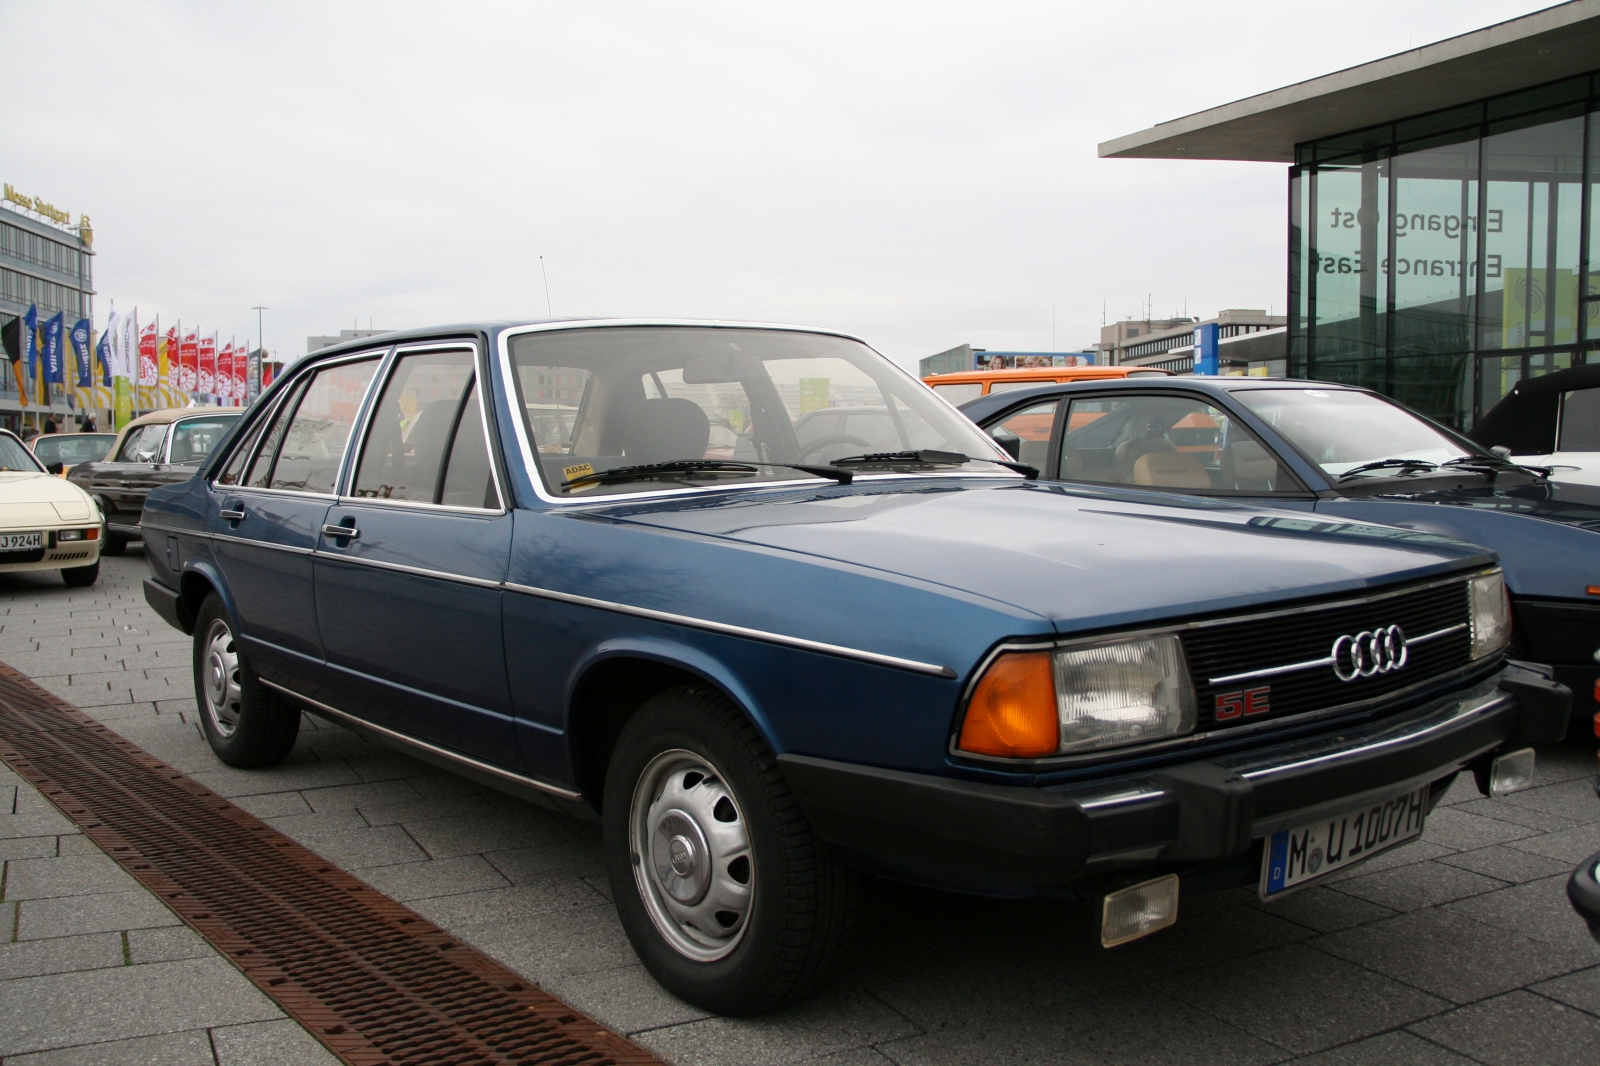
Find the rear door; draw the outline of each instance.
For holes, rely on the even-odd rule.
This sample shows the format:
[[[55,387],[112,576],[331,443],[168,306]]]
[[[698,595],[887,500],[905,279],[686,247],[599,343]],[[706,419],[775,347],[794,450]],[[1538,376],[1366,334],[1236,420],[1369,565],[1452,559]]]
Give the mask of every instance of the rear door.
[[[236,602],[242,638],[255,668],[266,678],[326,703],[327,693],[313,587],[313,555],[329,508],[358,411],[380,361],[379,354],[367,354],[313,367],[286,391],[269,418],[263,418],[210,487],[211,526],[216,557]]]
[[[115,454],[89,468],[87,478],[74,480],[98,499],[108,524],[116,531],[136,536],[145,497],[157,482],[154,477],[158,462],[163,454],[169,424],[149,424],[129,431]]]
[[[338,707],[365,719],[502,767],[521,768],[513,724],[501,626],[501,589],[509,559],[512,523],[486,426],[479,351],[474,344],[457,342],[398,349],[372,410],[346,492],[329,511],[315,558],[317,617],[331,676],[340,689]]]

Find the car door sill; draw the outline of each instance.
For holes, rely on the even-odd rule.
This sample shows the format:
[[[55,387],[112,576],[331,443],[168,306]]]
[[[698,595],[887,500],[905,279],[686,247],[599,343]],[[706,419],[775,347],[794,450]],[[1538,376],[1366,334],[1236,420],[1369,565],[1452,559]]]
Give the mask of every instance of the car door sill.
[[[358,732],[397,746],[412,756],[546,806],[550,796],[565,801],[559,809],[575,814],[579,806],[587,810],[580,793],[493,765],[379,725],[301,694],[281,684],[262,678],[261,683],[305,706],[310,712]]]

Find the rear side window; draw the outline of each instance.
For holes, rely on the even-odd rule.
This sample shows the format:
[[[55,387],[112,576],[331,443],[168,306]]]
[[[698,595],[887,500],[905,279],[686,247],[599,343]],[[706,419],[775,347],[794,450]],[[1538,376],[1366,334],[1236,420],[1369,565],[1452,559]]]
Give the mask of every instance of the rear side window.
[[[1565,392],[1562,403],[1558,451],[1600,451],[1600,387]]]
[[[156,461],[168,427],[161,424],[152,424],[130,431],[118,453],[115,461],[127,463],[152,463]]]
[[[1058,401],[1051,399],[1021,409],[990,425],[986,430],[1013,458],[1042,470],[1046,468]]]
[[[168,461],[174,464],[196,463],[208,457],[237,419],[237,415],[213,418],[184,420],[176,423]]]
[[[247,486],[265,488],[270,481],[272,466],[288,423],[305,388],[305,378],[292,387],[265,434],[260,449],[255,458],[244,481]]]
[[[278,453],[266,482],[269,488],[325,494],[334,492],[339,469],[361,401],[380,360],[375,357],[325,368],[315,373],[296,406],[278,445]],[[253,469],[252,484],[260,483]]]
[[[374,412],[352,490],[356,497],[473,507],[499,507],[493,485],[475,381],[475,353],[467,348],[402,354],[396,363]]]

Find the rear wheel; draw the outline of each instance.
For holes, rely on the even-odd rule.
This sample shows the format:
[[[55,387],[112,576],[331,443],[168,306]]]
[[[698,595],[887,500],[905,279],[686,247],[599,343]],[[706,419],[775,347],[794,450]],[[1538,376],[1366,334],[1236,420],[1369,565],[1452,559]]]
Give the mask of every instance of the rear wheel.
[[[66,585],[70,587],[86,587],[94,584],[98,577],[99,565],[98,561],[87,566],[67,568],[62,568],[60,572]]]
[[[241,768],[265,767],[281,762],[293,747],[300,724],[300,711],[262,684],[245,657],[219,596],[212,592],[201,605],[194,628],[194,681],[202,728],[214,753],[226,764]]]
[[[814,834],[787,786],[771,752],[749,720],[721,692],[692,684],[649,699],[624,729],[609,765],[604,801],[604,847],[612,890],[624,929],[646,968],[668,991],[693,1004],[724,1014],[755,1014],[802,996],[822,977],[844,939],[855,910],[858,879]]]
[[[111,533],[107,524],[103,521],[101,529],[101,556],[119,556],[123,554],[128,542],[127,538]]]

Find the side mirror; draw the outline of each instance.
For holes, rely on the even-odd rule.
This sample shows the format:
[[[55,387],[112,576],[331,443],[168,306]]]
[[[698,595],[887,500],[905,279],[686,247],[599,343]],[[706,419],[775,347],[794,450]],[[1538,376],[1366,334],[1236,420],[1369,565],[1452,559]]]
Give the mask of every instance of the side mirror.
[[[60,461],[55,461],[47,465],[46,469],[49,474],[58,476],[62,474],[64,470],[64,463]]]
[[[1003,438],[999,437],[992,438],[1014,459],[1020,461],[1021,438],[1016,436],[1008,436]]]

